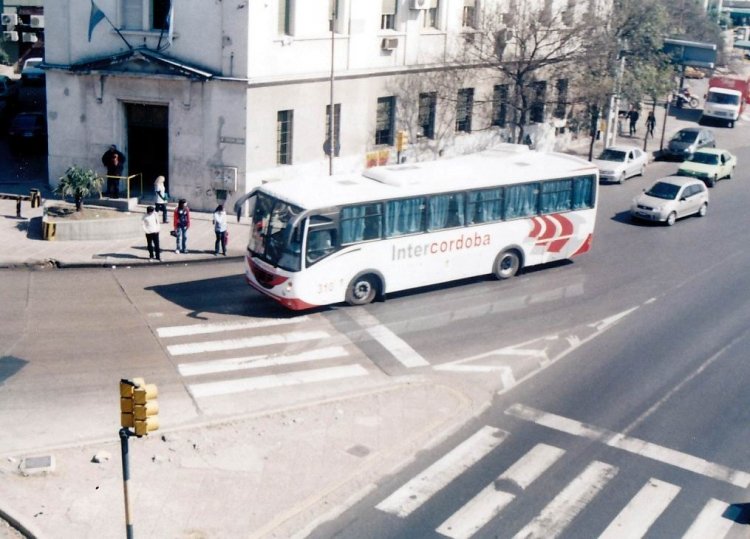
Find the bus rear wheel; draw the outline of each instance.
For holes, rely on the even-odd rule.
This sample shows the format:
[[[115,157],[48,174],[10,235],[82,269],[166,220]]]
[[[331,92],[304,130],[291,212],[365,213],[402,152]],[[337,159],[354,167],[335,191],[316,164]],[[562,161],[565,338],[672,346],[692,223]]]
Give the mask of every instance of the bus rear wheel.
[[[353,306],[370,304],[378,294],[378,280],[372,275],[368,274],[356,277],[351,281],[347,289],[346,296],[346,302]]]
[[[496,258],[493,267],[493,274],[498,280],[502,280],[510,278],[516,275],[521,266],[521,258],[517,250],[508,250],[500,253]]]

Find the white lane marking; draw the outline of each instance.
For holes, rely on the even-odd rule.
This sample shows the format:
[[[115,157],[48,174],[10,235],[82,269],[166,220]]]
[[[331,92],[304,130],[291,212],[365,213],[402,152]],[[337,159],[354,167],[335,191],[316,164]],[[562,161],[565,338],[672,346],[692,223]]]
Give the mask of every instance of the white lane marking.
[[[232,321],[213,323],[209,323],[163,327],[157,328],[157,335],[161,338],[165,338],[204,334],[214,333],[228,331],[263,328],[287,324],[291,324],[308,321],[309,316],[296,317],[298,318],[242,321]]]
[[[346,356],[349,354],[342,346],[335,346],[307,351],[298,354],[288,355],[277,355],[273,356],[265,355],[250,356],[179,364],[178,369],[181,376],[193,376],[234,371],[300,363]]]
[[[602,462],[596,461],[591,464],[549,503],[530,523],[514,536],[514,539],[541,538],[550,539],[559,536],[575,517],[601,490],[617,473],[617,468]]]
[[[367,328],[367,332],[377,341],[383,346],[402,364],[408,368],[420,367],[430,365],[427,361],[404,341],[389,329],[382,325]]]
[[[360,364],[343,366],[256,377],[232,380],[194,384],[188,386],[191,393],[197,398],[221,395],[279,387],[298,385],[309,383],[333,380],[368,375],[367,371]]]
[[[516,495],[497,489],[503,486],[493,482],[486,487],[478,494],[437,528],[437,532],[453,539],[468,539],[497,515],[514,499]],[[564,454],[564,450],[544,444],[538,444],[517,461],[500,476],[496,481],[510,481],[525,489]]]
[[[651,478],[630,501],[604,531],[598,539],[638,539],[646,535],[649,529],[680,491],[680,487],[657,479]]]
[[[728,506],[726,503],[712,498],[704,507],[696,519],[691,526],[683,536],[682,539],[723,539],[727,534],[735,521],[722,517]]]
[[[507,409],[505,413],[556,430],[598,441],[612,447],[633,453],[647,458],[735,485],[742,488],[750,487],[750,476],[747,472],[736,470],[678,451],[641,440],[589,425],[567,418],[553,414],[546,413],[520,404],[516,404]]]
[[[278,344],[298,342],[306,340],[321,339],[329,337],[328,333],[324,331],[311,331],[307,332],[292,332],[284,334],[275,334],[235,339],[189,343],[185,344],[170,345],[166,348],[172,356],[210,352],[233,350]]]
[[[361,309],[351,310],[351,317],[363,328],[401,363],[408,368],[420,367],[430,365],[425,359],[402,339],[386,327],[380,323],[378,319]]]
[[[380,510],[403,518],[409,515],[436,493],[494,449],[508,436],[507,432],[489,426],[485,426],[408,482],[375,507]]]

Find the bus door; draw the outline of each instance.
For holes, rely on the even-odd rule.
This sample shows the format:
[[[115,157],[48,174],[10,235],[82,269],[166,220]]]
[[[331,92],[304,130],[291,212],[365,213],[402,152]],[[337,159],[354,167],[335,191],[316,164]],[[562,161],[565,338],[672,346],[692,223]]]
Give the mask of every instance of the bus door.
[[[336,217],[336,213],[310,215],[305,221],[305,240],[304,249],[305,255],[304,259],[305,267],[308,268],[314,265],[335,251],[339,248],[338,237],[338,223]]]

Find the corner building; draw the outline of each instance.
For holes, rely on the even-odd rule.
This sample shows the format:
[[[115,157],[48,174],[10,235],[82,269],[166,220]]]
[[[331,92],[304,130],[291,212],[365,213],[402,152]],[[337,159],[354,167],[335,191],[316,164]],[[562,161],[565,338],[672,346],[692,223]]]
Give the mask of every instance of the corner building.
[[[479,21],[488,8],[508,13],[518,9],[519,0],[174,0],[86,0],[56,0],[45,5],[49,176],[53,185],[71,164],[104,172],[99,158],[112,143],[125,153],[132,191],[151,195],[154,177],[164,175],[171,198],[186,198],[194,209],[212,210],[219,201],[229,203],[262,182],[356,171],[369,166],[434,159],[478,151],[510,139],[509,125],[497,120],[503,94],[497,72],[478,67],[454,69],[462,47],[480,38]],[[521,0],[542,5],[557,3],[582,12],[603,0]],[[332,101],[334,144],[328,141]]]

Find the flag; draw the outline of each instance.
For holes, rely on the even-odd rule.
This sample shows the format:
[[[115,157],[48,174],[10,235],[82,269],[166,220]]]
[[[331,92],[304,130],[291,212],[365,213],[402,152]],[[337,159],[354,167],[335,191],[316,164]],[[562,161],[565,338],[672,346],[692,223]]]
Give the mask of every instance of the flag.
[[[103,11],[95,4],[94,0],[91,0],[91,7],[89,24],[88,33],[88,41],[90,42],[94,28],[96,27],[98,23],[105,19],[106,17]]]
[[[166,19],[168,31],[168,36],[167,41],[170,46],[173,40],[174,16],[174,1],[171,1],[169,10]]]

